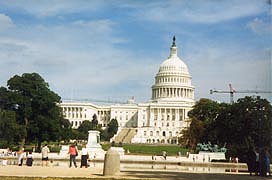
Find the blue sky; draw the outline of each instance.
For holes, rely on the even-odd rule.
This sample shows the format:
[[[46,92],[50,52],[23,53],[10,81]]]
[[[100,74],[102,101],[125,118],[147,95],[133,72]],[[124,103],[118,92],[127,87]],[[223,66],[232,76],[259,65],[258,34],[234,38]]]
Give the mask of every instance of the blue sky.
[[[151,87],[154,83],[154,78],[159,69],[160,64],[168,57],[173,35],[175,35],[179,56],[187,65],[192,76],[192,82],[195,87],[195,99],[208,98],[215,100],[229,102],[229,94],[209,94],[209,89],[228,90],[231,82],[235,90],[272,90],[272,64],[271,59],[272,49],[271,44],[272,40],[271,5],[267,0],[224,0],[220,1],[208,0],[161,1],[149,0],[122,0],[118,1],[104,0],[77,1],[67,0],[35,0],[7,1],[0,0],[0,86],[5,86],[8,79],[17,74],[37,72],[49,83],[51,89],[57,93],[64,99],[92,99],[124,101],[134,95],[136,102],[147,102],[151,96]],[[241,94],[237,93],[234,97],[236,101],[240,97],[253,94]],[[272,101],[271,94],[261,94],[261,96]]]

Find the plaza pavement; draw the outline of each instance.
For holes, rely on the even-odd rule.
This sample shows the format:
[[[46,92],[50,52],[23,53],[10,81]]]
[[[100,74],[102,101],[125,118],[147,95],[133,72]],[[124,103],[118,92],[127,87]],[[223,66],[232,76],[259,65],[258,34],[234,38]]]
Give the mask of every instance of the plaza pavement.
[[[34,166],[30,167],[24,166],[9,165],[7,166],[0,166],[0,180],[2,176],[3,177],[39,177],[46,180],[46,178],[50,179],[54,177],[68,178],[72,178],[101,179],[130,179],[128,180],[137,179],[160,179],[179,180],[177,179],[184,180],[256,180],[261,179],[271,180],[271,177],[264,177],[250,176],[246,173],[190,173],[179,171],[172,171],[166,170],[168,171],[154,170],[136,170],[122,171],[116,175],[108,177],[103,175],[103,169],[94,167],[90,168],[80,168],[56,167],[58,166],[48,167]]]
[[[12,165],[8,165],[6,166],[0,165],[0,179],[3,177],[38,177],[43,178],[46,180],[54,177],[97,179],[130,179],[128,180],[137,179],[165,179],[174,180],[178,179],[183,180],[256,180],[261,179],[272,180],[271,176],[269,177],[264,177],[250,176],[246,171],[246,165],[242,163],[234,164],[236,163],[215,163],[191,162],[185,157],[178,158],[170,155],[166,160],[158,156],[155,161],[149,156],[126,155],[121,157],[121,162],[125,162],[126,167],[130,164],[129,168],[124,168],[123,163],[120,167],[120,172],[114,176],[110,177],[103,176],[103,159],[97,159],[97,163],[93,163],[93,166],[86,168],[69,168],[67,158],[57,163],[63,163],[56,165],[57,161],[55,161],[48,167],[43,167],[39,164],[35,164],[39,162],[34,160],[34,164],[32,167]],[[202,169],[209,167],[220,167],[224,169],[224,171],[212,171],[193,171],[183,170],[180,166],[186,167],[190,167],[194,166]],[[164,169],[158,168],[151,169],[149,168],[145,168],[145,165],[149,165],[154,163],[154,166],[159,166],[176,165],[177,168],[172,169],[168,167]],[[142,165],[140,166],[133,166],[133,162]],[[225,169],[229,169],[231,171],[225,172]],[[11,158],[16,161],[16,156]],[[34,156],[39,159],[40,155]],[[79,159],[77,159],[78,165],[80,164]],[[238,170],[243,170],[238,172],[234,169]]]

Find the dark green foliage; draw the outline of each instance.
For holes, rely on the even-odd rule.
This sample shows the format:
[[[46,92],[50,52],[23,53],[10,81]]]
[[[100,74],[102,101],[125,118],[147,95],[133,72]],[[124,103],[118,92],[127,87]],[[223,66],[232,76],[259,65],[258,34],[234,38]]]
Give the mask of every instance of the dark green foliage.
[[[109,136],[109,138],[111,138],[117,133],[118,129],[118,121],[116,119],[112,119],[108,125],[107,131]]]
[[[101,140],[107,141],[111,141],[109,140],[117,133],[118,129],[118,121],[116,119],[112,119],[109,123],[106,129],[101,131]]]
[[[182,142],[189,147],[193,149],[195,148],[196,143],[209,142],[209,141],[213,144],[218,144],[220,147],[227,143],[227,156],[238,156],[243,161],[245,161],[245,152],[251,147],[267,147],[272,150],[272,106],[266,99],[262,99],[259,97],[246,97],[238,100],[236,103],[232,104],[219,103],[206,99],[202,99],[196,103],[193,110],[188,113],[192,121],[190,127],[183,132]]]
[[[104,129],[103,130],[100,124],[98,124],[98,122],[96,114],[93,115],[93,120],[91,121],[87,120],[83,121],[81,125],[76,129],[74,131],[75,136],[77,139],[86,140],[88,139],[88,131],[91,130],[95,130],[100,131],[100,135],[101,141],[108,141],[117,133],[118,127],[118,123],[116,119],[112,119],[109,123],[107,127]]]
[[[187,148],[194,149],[196,148],[196,144],[201,141],[202,138],[204,133],[204,123],[201,121],[200,121],[194,117],[191,118],[191,123],[189,128],[182,131],[183,136],[181,137],[180,142],[181,144]]]
[[[94,126],[93,123],[88,120],[84,120],[86,121],[83,121],[81,125],[78,127],[77,132],[78,130],[78,135],[77,139],[87,140],[88,138],[88,131],[90,130],[94,130]]]
[[[239,156],[241,160],[245,160],[245,153],[251,147],[267,147],[271,149],[272,137],[272,107],[270,103],[266,100],[259,97],[247,97],[240,99],[232,105],[221,111],[220,116],[218,116],[215,126],[216,129],[220,129],[222,130],[217,132],[219,140],[227,142],[228,146],[231,147],[228,152],[230,156]]]
[[[1,108],[4,109],[14,111],[16,114],[16,123],[19,125],[24,127],[25,134],[21,133],[22,146],[25,142],[30,143],[37,143],[40,145],[42,141],[47,141],[54,140],[52,141],[60,140],[60,133],[64,132],[63,129],[69,129],[69,126],[64,124],[68,122],[63,121],[63,118],[61,108],[56,104],[60,103],[60,97],[55,93],[49,89],[49,86],[39,74],[35,73],[26,73],[21,76],[16,75],[7,81],[7,89],[3,87],[0,88],[0,94]]]
[[[216,132],[213,126],[213,124],[215,121],[219,113],[219,111],[222,105],[214,101],[208,99],[202,98],[204,99],[201,99],[197,102],[196,103],[191,111],[189,111],[188,116],[189,116],[191,120],[191,124],[189,128],[183,131],[182,132],[183,135],[181,139],[181,144],[182,144],[187,147],[193,149],[195,149],[198,142],[207,142],[209,141],[213,143],[218,143],[217,140]]]
[[[5,148],[13,146],[19,144],[23,135],[26,133],[23,126],[16,123],[16,119],[15,112],[13,111],[5,110],[1,110],[0,108],[0,144],[2,148]]]

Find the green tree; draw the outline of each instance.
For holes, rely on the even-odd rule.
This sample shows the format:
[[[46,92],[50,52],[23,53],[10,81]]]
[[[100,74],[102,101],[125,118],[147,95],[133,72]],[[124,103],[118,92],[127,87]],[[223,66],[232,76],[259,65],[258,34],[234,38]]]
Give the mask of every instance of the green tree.
[[[16,115],[14,111],[5,110],[1,110],[0,108],[0,146],[3,148],[5,148],[16,145],[21,142],[22,137],[21,137],[25,132],[24,133],[24,128],[16,123]]]
[[[62,125],[59,139],[64,140],[66,142],[67,142],[71,139],[75,139],[75,136],[72,129],[72,126],[69,120],[67,119],[62,119],[61,122]]]
[[[189,128],[183,131],[182,143],[193,149],[195,149],[197,143],[211,141],[214,145],[215,143],[221,146],[225,144],[227,145],[227,156],[238,156],[243,161],[245,161],[245,155],[250,147],[259,147],[263,148],[265,146],[272,149],[272,106],[266,99],[262,99],[259,97],[249,97],[247,96],[240,99],[234,104],[217,103],[207,99],[202,99],[196,103],[192,110],[188,114],[191,120]]]
[[[206,142],[211,141],[209,142],[215,143],[217,142],[217,138],[216,131],[214,128],[213,124],[215,121],[218,115],[220,108],[220,104],[214,101],[204,98],[203,98],[196,102],[196,103],[191,111],[189,111],[188,115],[191,120],[191,123],[189,128],[182,131],[182,134],[181,143],[186,146],[190,148],[195,149],[197,143],[202,142]]]
[[[111,119],[111,120],[108,125],[104,130],[100,129],[101,140],[107,141],[111,141],[109,140],[117,133],[118,129],[118,121],[115,119]]]
[[[247,96],[238,100],[237,103],[230,105],[221,111],[220,115],[219,115],[215,124],[218,134],[218,139],[227,143],[228,145],[228,152],[229,156],[237,156],[243,161],[245,161],[245,152],[247,152],[250,147],[259,147],[263,148],[265,146],[271,148],[272,138],[272,107],[270,103],[266,99],[262,99],[259,97],[251,97]]]
[[[0,93],[1,102],[5,102],[4,108],[16,111],[16,121],[19,125],[23,126],[26,132],[22,138],[22,145],[26,142],[36,142],[40,146],[42,141],[47,141],[54,140],[52,141],[60,140],[60,134],[63,127],[63,118],[61,108],[56,104],[60,102],[60,97],[55,93],[49,89],[49,86],[39,74],[35,73],[25,73],[20,76],[16,75],[9,79],[7,83],[7,89],[2,87]],[[6,99],[2,97],[8,95]]]
[[[77,130],[78,132],[78,137],[76,137],[83,140],[87,140],[88,138],[88,131],[90,130],[94,130],[93,127],[94,129],[93,123],[88,120],[84,120],[78,128]]]
[[[109,122],[107,130],[109,136],[109,140],[111,138],[117,133],[118,129],[118,121],[115,119],[113,119]]]
[[[198,143],[202,141],[199,139],[202,139],[204,131],[204,124],[203,122],[199,120],[192,116],[190,126],[189,125],[188,129],[184,129],[182,132],[182,136],[180,140],[180,143],[187,148],[192,149],[196,149],[197,142]]]

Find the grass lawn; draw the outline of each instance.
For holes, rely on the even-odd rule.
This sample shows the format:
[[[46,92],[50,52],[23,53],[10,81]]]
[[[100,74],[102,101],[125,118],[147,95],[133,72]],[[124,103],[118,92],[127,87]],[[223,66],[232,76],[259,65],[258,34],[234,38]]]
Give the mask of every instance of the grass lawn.
[[[123,144],[122,146],[125,150],[125,152],[129,152],[128,151],[132,154],[151,155],[161,155],[163,150],[167,152],[167,155],[177,155],[178,152],[181,152],[182,155],[185,155],[188,150],[177,145],[157,145],[139,144]],[[109,144],[103,144],[102,147],[104,150],[108,150],[109,149],[111,145]]]

